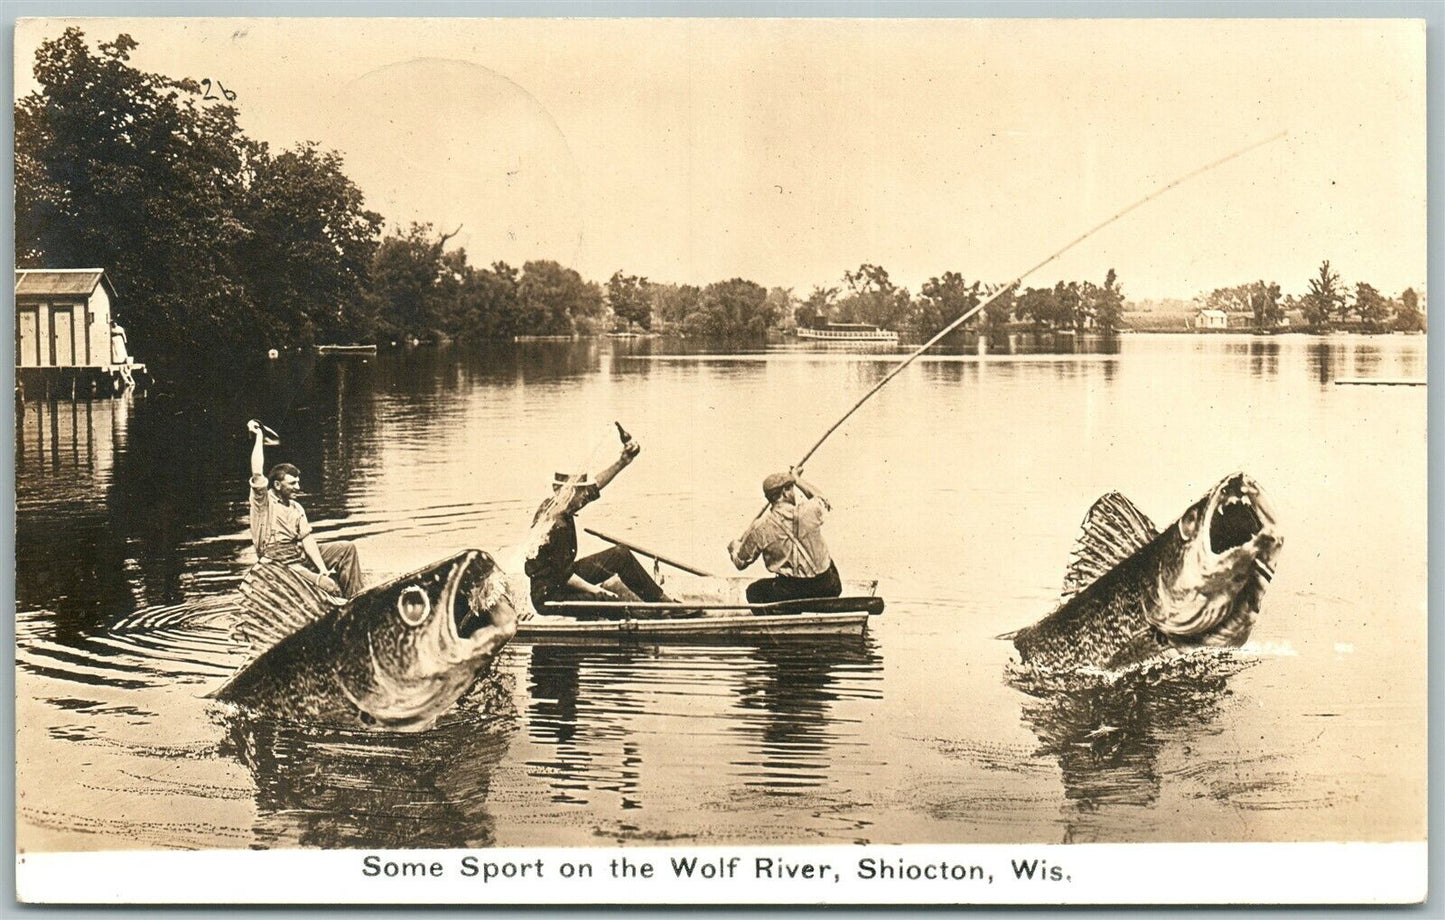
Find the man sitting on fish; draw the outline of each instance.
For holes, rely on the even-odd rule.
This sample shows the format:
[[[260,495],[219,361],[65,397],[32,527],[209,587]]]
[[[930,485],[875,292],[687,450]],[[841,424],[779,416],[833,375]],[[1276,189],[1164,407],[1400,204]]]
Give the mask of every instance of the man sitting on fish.
[[[533,604],[538,612],[544,612],[544,601],[579,598],[601,600],[640,600],[646,602],[669,602],[669,598],[627,548],[618,545],[578,560],[575,515],[588,504],[598,499],[602,490],[640,453],[640,445],[619,425],[622,447],[619,457],[596,475],[595,481],[589,481],[587,474],[554,474],[553,496],[542,502],[534,516],[529,550],[523,566],[530,581]]]
[[[728,545],[730,558],[738,570],[744,570],[761,555],[767,568],[775,576],[750,583],[747,589],[748,603],[767,603],[797,599],[841,596],[842,588],[839,574],[821,533],[824,513],[832,508],[814,486],[798,478],[799,471],[791,469],[785,473],[774,473],[765,478],[762,487],[769,506],[749,525],[744,535]]]
[[[263,475],[266,429],[253,419],[247,423],[248,430],[254,437],[251,459],[250,527],[257,557],[303,569],[309,561],[316,574],[307,573],[316,585],[331,593],[351,598],[362,589],[362,577],[357,550],[351,541],[334,541],[320,546],[314,536],[305,511],[295,497],[300,493],[300,470],[289,462],[274,465],[268,475]]]

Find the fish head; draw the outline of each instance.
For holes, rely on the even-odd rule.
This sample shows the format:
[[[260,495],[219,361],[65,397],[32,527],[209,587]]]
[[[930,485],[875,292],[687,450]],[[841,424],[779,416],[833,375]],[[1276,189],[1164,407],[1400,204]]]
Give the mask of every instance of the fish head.
[[[397,727],[422,724],[452,704],[516,631],[519,599],[517,581],[504,573],[486,552],[470,549],[372,588],[352,599],[346,612],[348,645],[353,650],[342,680],[351,701],[377,721]]]
[[[1274,574],[1274,561],[1283,543],[1273,505],[1257,482],[1241,471],[1225,477],[1195,504],[1188,508],[1165,537],[1167,541],[1159,573],[1159,607],[1148,614],[1151,624],[1168,636],[1195,644],[1238,646],[1247,639],[1265,589]]]

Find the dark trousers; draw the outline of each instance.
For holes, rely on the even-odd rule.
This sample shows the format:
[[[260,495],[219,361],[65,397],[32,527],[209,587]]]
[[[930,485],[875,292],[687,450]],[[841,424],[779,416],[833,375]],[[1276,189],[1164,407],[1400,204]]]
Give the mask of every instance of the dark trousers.
[[[345,598],[353,597],[363,589],[363,576],[356,547],[351,541],[332,541],[318,544],[321,556],[327,567],[332,571],[335,584]],[[298,544],[277,542],[269,545],[259,554],[275,562],[287,565],[298,565],[306,570],[314,572],[315,568]]]
[[[834,562],[827,571],[811,578],[797,578],[781,575],[753,582],[747,588],[748,603],[768,603],[798,599],[840,596],[842,591],[841,579]]]
[[[321,555],[341,590],[343,597],[351,598],[361,591],[363,578],[359,562],[359,555],[352,541],[336,541],[318,544]]]
[[[598,585],[615,575],[635,594],[644,602],[663,602],[667,600],[666,595],[649,574],[645,568],[626,547],[614,546],[606,550],[577,560],[573,567],[573,573],[591,584]]]

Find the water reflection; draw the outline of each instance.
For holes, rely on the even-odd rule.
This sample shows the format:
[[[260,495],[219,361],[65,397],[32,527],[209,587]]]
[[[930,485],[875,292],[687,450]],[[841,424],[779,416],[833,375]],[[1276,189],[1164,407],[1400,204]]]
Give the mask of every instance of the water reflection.
[[[65,478],[58,485],[67,492],[79,491],[79,497],[96,501],[95,488],[109,481],[116,454],[125,443],[133,395],[128,393],[123,397],[99,400],[36,400],[17,403],[18,421],[15,431],[17,473],[27,473],[48,479],[60,474]],[[55,495],[48,490],[29,497],[43,501]],[[77,481],[83,475],[88,481]]]
[[[1171,744],[1185,745],[1205,731],[1219,714],[1230,676],[1244,666],[1233,657],[1204,659],[1181,659],[1178,665],[1130,673],[1112,681],[1079,680],[1076,686],[1040,686],[1016,675],[1010,683],[1032,696],[1022,705],[1021,719],[1041,741],[1036,754],[1056,757],[1070,816],[1065,843],[1092,840],[1088,816],[1119,806],[1152,806],[1161,794],[1160,753]]]
[[[746,785],[761,787],[774,794],[793,794],[822,785],[829,777],[830,750],[839,737],[832,708],[842,694],[857,696],[855,681],[876,677],[881,670],[881,660],[870,637],[840,637],[832,642],[816,640],[759,647],[744,664],[736,707],[749,715],[730,730],[756,738],[747,758],[733,762],[744,771]]]
[[[587,802],[586,791],[615,793],[623,809],[639,807],[638,784],[642,760],[639,752],[627,736],[625,720],[643,709],[629,688],[646,682],[637,672],[648,651],[629,647],[593,650],[583,646],[543,645],[531,649],[528,725],[530,738],[551,748],[555,759],[528,764],[543,773],[556,802],[579,804]]]
[[[1307,365],[1315,372],[1315,376],[1322,385],[1330,385],[1335,378],[1336,346],[1325,340],[1310,343],[1307,347],[1308,360]]]
[[[1248,342],[1227,342],[1224,346],[1225,353],[1235,356],[1248,356],[1250,371],[1251,376],[1256,378],[1277,376],[1282,345],[1272,337],[1253,337]]]
[[[493,845],[495,838],[494,820],[487,807],[493,771],[505,756],[516,728],[511,681],[495,675],[481,681],[451,716],[429,731],[411,734],[348,731],[231,716],[223,753],[238,757],[252,773],[256,787],[255,839],[260,846],[346,848],[390,847],[455,848]]]
[[[554,802],[587,803],[589,791],[616,794],[622,809],[644,807],[639,784],[645,754],[634,741],[638,723],[684,711],[692,718],[707,719],[707,709],[722,705],[723,733],[746,739],[742,757],[731,740],[725,745],[741,783],[779,794],[793,794],[828,783],[833,747],[851,733],[834,709],[839,700],[879,698],[870,685],[881,679],[882,663],[871,639],[860,637],[814,637],[806,641],[779,642],[748,648],[713,646],[658,648],[640,645],[618,645],[608,648],[544,644],[531,648],[528,724],[529,737],[549,749],[552,757],[529,764],[551,787]],[[668,753],[694,759],[703,755],[700,751]],[[692,743],[703,746],[714,741],[695,736]]]
[[[1380,368],[1383,360],[1380,348],[1374,345],[1360,344],[1355,347],[1353,357],[1353,376],[1365,378],[1375,376]]]

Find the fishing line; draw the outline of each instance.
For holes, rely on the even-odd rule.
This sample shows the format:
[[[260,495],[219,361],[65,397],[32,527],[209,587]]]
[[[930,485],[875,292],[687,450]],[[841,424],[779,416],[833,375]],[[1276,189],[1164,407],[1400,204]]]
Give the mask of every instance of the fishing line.
[[[945,336],[992,303],[1002,295],[1018,286],[1022,280],[1096,233],[1138,208],[1180,185],[1225,163],[1286,136],[1287,131],[1282,131],[1267,138],[1248,145],[1197,168],[1147,194],[1086,231],[1042,260],[1022,272],[979,304],[965,312],[917,349],[867,392],[815,442],[794,466],[800,469],[831,435],[838,428],[871,397],[917,358]]]

